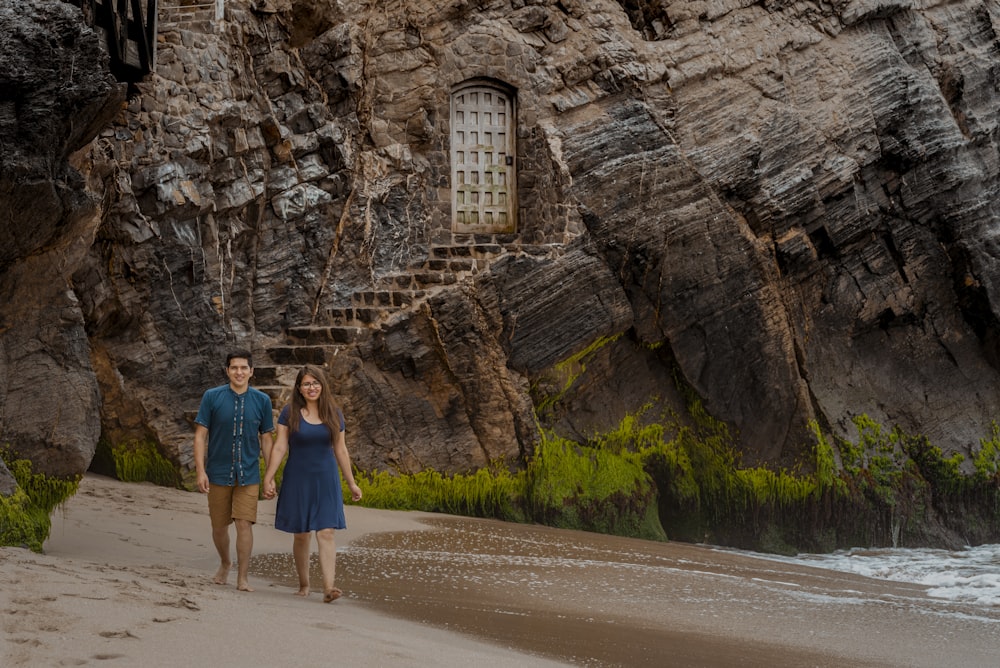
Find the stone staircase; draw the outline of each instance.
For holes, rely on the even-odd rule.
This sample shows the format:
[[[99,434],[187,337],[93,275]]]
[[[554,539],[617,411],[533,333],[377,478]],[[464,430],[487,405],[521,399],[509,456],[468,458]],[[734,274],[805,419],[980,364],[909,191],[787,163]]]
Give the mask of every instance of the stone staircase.
[[[399,272],[380,276],[373,288],[354,291],[347,305],[328,309],[323,315],[324,324],[304,324],[286,327],[282,344],[265,347],[263,351],[254,350],[255,364],[254,386],[270,395],[276,409],[288,402],[296,374],[303,364],[314,364],[328,369],[336,355],[370,337],[396,314],[416,309],[430,296],[486,269],[490,263],[503,255],[525,253],[536,255],[548,255],[553,251],[554,245],[530,246],[521,244],[516,235],[456,235],[450,235],[445,243],[438,242],[431,246],[426,260]]]

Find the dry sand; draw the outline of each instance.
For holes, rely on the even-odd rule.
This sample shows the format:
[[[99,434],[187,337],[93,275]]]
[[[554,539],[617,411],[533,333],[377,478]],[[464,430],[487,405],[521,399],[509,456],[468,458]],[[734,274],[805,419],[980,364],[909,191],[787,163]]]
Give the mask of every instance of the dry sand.
[[[3,613],[1,666],[329,666],[615,666],[995,666],[1000,639],[1000,612],[930,600],[920,587],[885,583],[684,544],[663,544],[505,523],[348,507],[348,530],[338,532],[338,581],[346,596],[324,605],[318,589],[306,600],[293,595],[289,536],[273,529],[274,502],[261,502],[251,578],[255,593],[236,592],[234,572],[227,587],[211,583],[218,562],[211,544],[205,496],[146,484],[127,484],[88,474],[76,495],[55,516],[44,554],[0,547],[0,609]]]

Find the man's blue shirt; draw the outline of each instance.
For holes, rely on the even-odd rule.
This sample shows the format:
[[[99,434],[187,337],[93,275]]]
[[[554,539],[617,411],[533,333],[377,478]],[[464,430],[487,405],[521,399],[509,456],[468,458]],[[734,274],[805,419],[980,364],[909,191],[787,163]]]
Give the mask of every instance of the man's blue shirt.
[[[211,484],[232,486],[260,484],[260,434],[274,432],[272,402],[268,395],[251,387],[243,394],[238,394],[227,384],[206,391],[203,395],[195,422],[208,430],[206,472]]]

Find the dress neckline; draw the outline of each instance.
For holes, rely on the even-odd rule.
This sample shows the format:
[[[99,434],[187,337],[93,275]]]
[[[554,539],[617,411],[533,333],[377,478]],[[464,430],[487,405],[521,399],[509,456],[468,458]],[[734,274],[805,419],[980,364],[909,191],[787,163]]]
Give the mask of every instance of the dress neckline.
[[[321,421],[317,422],[313,422],[308,419],[305,415],[303,415],[301,409],[300,412],[300,419],[308,424],[315,426],[320,426],[324,423]]]

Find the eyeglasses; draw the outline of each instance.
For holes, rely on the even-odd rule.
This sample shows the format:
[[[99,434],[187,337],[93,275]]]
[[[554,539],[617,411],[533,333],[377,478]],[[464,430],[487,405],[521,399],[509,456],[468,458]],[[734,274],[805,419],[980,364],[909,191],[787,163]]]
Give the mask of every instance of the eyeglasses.
[[[322,387],[321,383],[317,382],[307,382],[301,384],[300,387],[306,389],[316,389]]]

